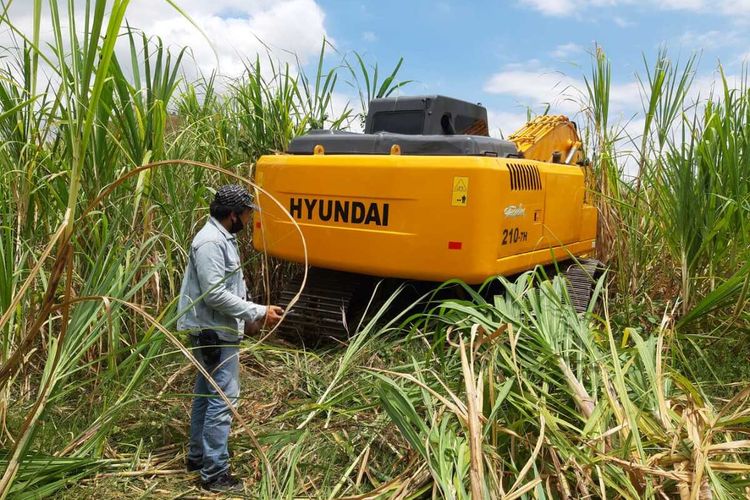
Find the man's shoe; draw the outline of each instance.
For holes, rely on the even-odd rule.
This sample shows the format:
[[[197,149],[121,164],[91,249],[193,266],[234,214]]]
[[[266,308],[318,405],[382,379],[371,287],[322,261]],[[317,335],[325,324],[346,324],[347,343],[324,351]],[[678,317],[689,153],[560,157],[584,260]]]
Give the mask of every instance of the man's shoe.
[[[188,472],[192,472],[199,471],[202,467],[202,462],[197,461],[188,459],[186,461],[186,468]]]
[[[229,472],[225,472],[214,479],[210,481],[201,483],[202,488],[214,492],[243,491],[244,487],[241,480],[233,476]]]

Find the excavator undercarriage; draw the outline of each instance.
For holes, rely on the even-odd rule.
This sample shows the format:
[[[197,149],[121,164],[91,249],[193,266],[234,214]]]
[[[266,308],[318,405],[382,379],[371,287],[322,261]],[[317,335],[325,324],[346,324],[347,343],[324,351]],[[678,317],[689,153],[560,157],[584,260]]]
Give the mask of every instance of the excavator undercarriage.
[[[310,268],[302,293],[293,307],[287,307],[302,287],[302,274],[298,275],[286,285],[280,295],[279,302],[288,312],[283,323],[279,326],[279,334],[291,340],[314,344],[331,340],[346,340],[374,315],[378,314],[382,323],[409,308],[409,314],[423,312],[443,299],[466,298],[461,287],[442,287],[442,283],[384,279],[361,274]],[[577,313],[583,313],[588,309],[597,281],[604,269],[602,263],[593,259],[581,259],[565,266],[561,274],[565,277],[569,299]],[[496,286],[481,288],[486,300],[491,301],[491,295],[502,294],[503,290]],[[397,300],[385,310],[381,311],[387,299],[398,291]],[[544,275],[550,278],[558,272],[556,266],[546,266]]]

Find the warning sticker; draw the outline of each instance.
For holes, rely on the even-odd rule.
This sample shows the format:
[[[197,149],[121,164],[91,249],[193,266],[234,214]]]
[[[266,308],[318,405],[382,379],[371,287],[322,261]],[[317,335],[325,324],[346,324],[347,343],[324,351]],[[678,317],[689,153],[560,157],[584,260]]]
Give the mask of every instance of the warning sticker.
[[[467,206],[468,197],[468,193],[469,177],[454,177],[453,179],[452,202],[452,206]]]

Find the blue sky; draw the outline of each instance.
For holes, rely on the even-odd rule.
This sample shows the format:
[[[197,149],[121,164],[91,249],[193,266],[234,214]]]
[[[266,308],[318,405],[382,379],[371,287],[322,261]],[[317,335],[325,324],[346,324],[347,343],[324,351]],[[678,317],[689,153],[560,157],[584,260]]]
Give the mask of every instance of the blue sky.
[[[595,43],[606,51],[613,67],[612,112],[633,131],[638,131],[640,99],[635,73],[643,74],[643,55],[652,63],[661,45],[667,48],[671,57],[683,61],[693,54],[701,55],[692,97],[709,93],[719,59],[730,77],[741,74],[743,61],[750,55],[750,0],[550,0],[466,1],[387,0],[371,1],[314,0],[175,0],[203,30],[203,36],[164,0],[132,0],[126,18],[149,35],[159,36],[172,47],[190,46],[193,59],[185,64],[188,75],[197,68],[206,73],[218,69],[224,76],[235,77],[242,73],[243,62],[270,48],[275,58],[295,64],[295,55],[311,73],[324,37],[331,41],[341,54],[362,53],[370,64],[377,62],[384,72],[404,56],[401,78],[416,81],[403,90],[403,94],[443,94],[482,103],[489,109],[491,130],[509,133],[525,121],[527,107],[538,113],[549,103],[551,112],[575,116],[580,110],[577,92],[584,89],[583,76],[590,72]],[[11,5],[10,18],[25,31],[30,32],[33,2],[18,0]],[[358,107],[356,93],[342,81],[336,89],[335,107],[342,108],[347,101]],[[8,30],[0,26],[0,46],[8,46]],[[42,27],[49,26],[47,12],[42,13]],[[42,32],[42,43],[52,35]],[[332,55],[328,62],[333,65],[339,62]],[[84,1],[77,1],[77,16]]]
[[[627,121],[640,107],[635,73],[644,74],[643,56],[652,63],[660,47],[665,46],[672,59],[685,61],[692,53],[700,55],[695,88],[707,93],[719,59],[729,74],[738,74],[750,48],[747,26],[750,15],[750,2],[703,2],[699,0],[654,2],[606,0],[461,1],[405,1],[354,2],[339,0],[320,0],[319,4],[325,13],[325,29],[341,51],[357,50],[388,69],[403,55],[405,61],[401,77],[417,81],[403,93],[440,93],[484,103],[491,112],[492,126],[512,130],[523,117],[527,106],[539,112],[548,101],[552,112],[574,113],[580,107],[566,98],[576,95],[567,85],[582,89],[582,78],[590,72],[595,43],[604,49],[612,63],[614,112]]]

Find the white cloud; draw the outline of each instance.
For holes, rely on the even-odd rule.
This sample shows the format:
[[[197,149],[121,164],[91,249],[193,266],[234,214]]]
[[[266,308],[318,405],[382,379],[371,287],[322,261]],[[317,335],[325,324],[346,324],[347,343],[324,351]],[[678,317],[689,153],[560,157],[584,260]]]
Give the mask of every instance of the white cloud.
[[[211,2],[197,2],[202,5],[194,11],[185,6],[186,11],[195,13],[192,17],[203,30],[217,52],[221,73],[228,76],[237,76],[243,71],[243,61],[255,59],[256,54],[265,54],[267,47],[276,59],[293,63],[295,54],[303,65],[317,55],[326,32],[324,25],[324,13],[314,0],[283,0],[272,2],[261,0],[242,2],[234,0],[220,0]],[[144,17],[137,5],[151,4],[151,0],[136,0],[131,11],[137,14],[133,23],[144,29],[147,34],[160,36],[171,44],[191,47],[197,66],[204,71],[209,71],[216,66],[216,59],[209,44],[196,29],[176,12],[168,13],[157,19]],[[222,17],[230,8],[232,17]]]
[[[575,43],[571,42],[566,44],[559,45],[551,52],[551,56],[558,59],[565,59],[570,57],[576,54],[583,52],[583,47]]]
[[[662,0],[658,2],[653,2],[649,0],[520,0],[521,4],[526,5],[546,15],[561,17],[578,16],[591,9],[599,7],[612,7],[630,5],[641,5],[648,8],[655,8],[665,10],[679,10],[693,12],[717,12],[729,16],[750,16],[750,0],[718,0],[711,2],[704,0]]]
[[[703,9],[706,3],[702,0],[661,0],[661,6],[668,9],[681,10],[690,10],[694,11]]]
[[[710,98],[715,100],[719,100],[723,99],[723,92],[721,78],[719,72],[713,72],[712,74],[702,75],[694,79],[686,98],[686,103],[690,104],[699,103],[704,103]],[[740,88],[740,79],[734,75],[725,75],[729,88]]]
[[[526,5],[547,15],[562,17],[573,16],[579,15],[587,9],[594,7],[603,7],[632,2],[632,0],[521,0],[521,3]]]
[[[575,13],[576,4],[576,0],[522,0],[522,3],[527,5],[547,15],[556,16],[567,16]]]
[[[626,109],[633,108],[639,106],[641,102],[640,87],[636,81],[631,82],[611,84],[610,91],[610,97],[611,103],[615,105],[615,109],[621,108]]]
[[[362,39],[366,42],[372,43],[377,41],[378,40],[377,36],[374,32],[368,31],[367,31],[362,34]]]
[[[514,65],[492,75],[482,88],[488,93],[505,95],[515,98],[520,105],[530,108],[536,112],[543,111],[548,104],[552,114],[564,113],[572,116],[581,111],[584,102],[587,98],[587,90],[585,82],[582,78],[574,78],[556,70],[531,66],[524,68]],[[612,113],[627,119],[641,109],[640,85],[635,81],[610,84],[610,104]]]
[[[734,13],[750,13],[750,0],[723,0],[721,3],[721,7],[724,13],[730,15]]]
[[[737,30],[726,30],[722,31],[716,30],[712,30],[698,33],[688,31],[682,34],[679,39],[680,44],[689,48],[710,50],[723,47],[734,46],[743,43],[743,38]]]
[[[244,68],[243,61],[254,60],[258,53],[263,58],[269,49],[274,58],[283,62],[296,63],[295,54],[302,65],[318,55],[323,39],[327,35],[324,23],[326,15],[315,0],[186,0],[179,2],[180,8],[191,16],[192,20],[203,30],[203,34],[177,11],[165,1],[143,0],[132,0],[125,16],[130,25],[141,29],[149,36],[159,36],[166,44],[174,49],[190,47],[196,68],[204,72],[209,72],[217,68],[226,76],[238,76]],[[25,33],[31,33],[33,3],[29,2],[13,2],[8,16]],[[52,39],[51,24],[49,11],[43,7],[41,40],[43,45]],[[0,47],[12,46],[8,32],[0,29]],[[82,3],[80,3],[76,14],[78,25],[82,25]],[[60,14],[64,20],[67,16],[67,10],[63,7]],[[128,51],[124,44],[120,51]]]
[[[506,138],[511,134],[517,130],[527,122],[527,114],[523,113],[517,113],[497,111],[488,108],[488,120],[490,135],[498,138],[502,137]]]
[[[557,71],[546,69],[523,69],[512,67],[491,76],[484,86],[484,91],[489,93],[509,95],[517,99],[521,105],[533,108],[537,108],[549,104],[552,109],[561,112],[574,113],[580,110],[581,93],[585,88],[582,82]]]

